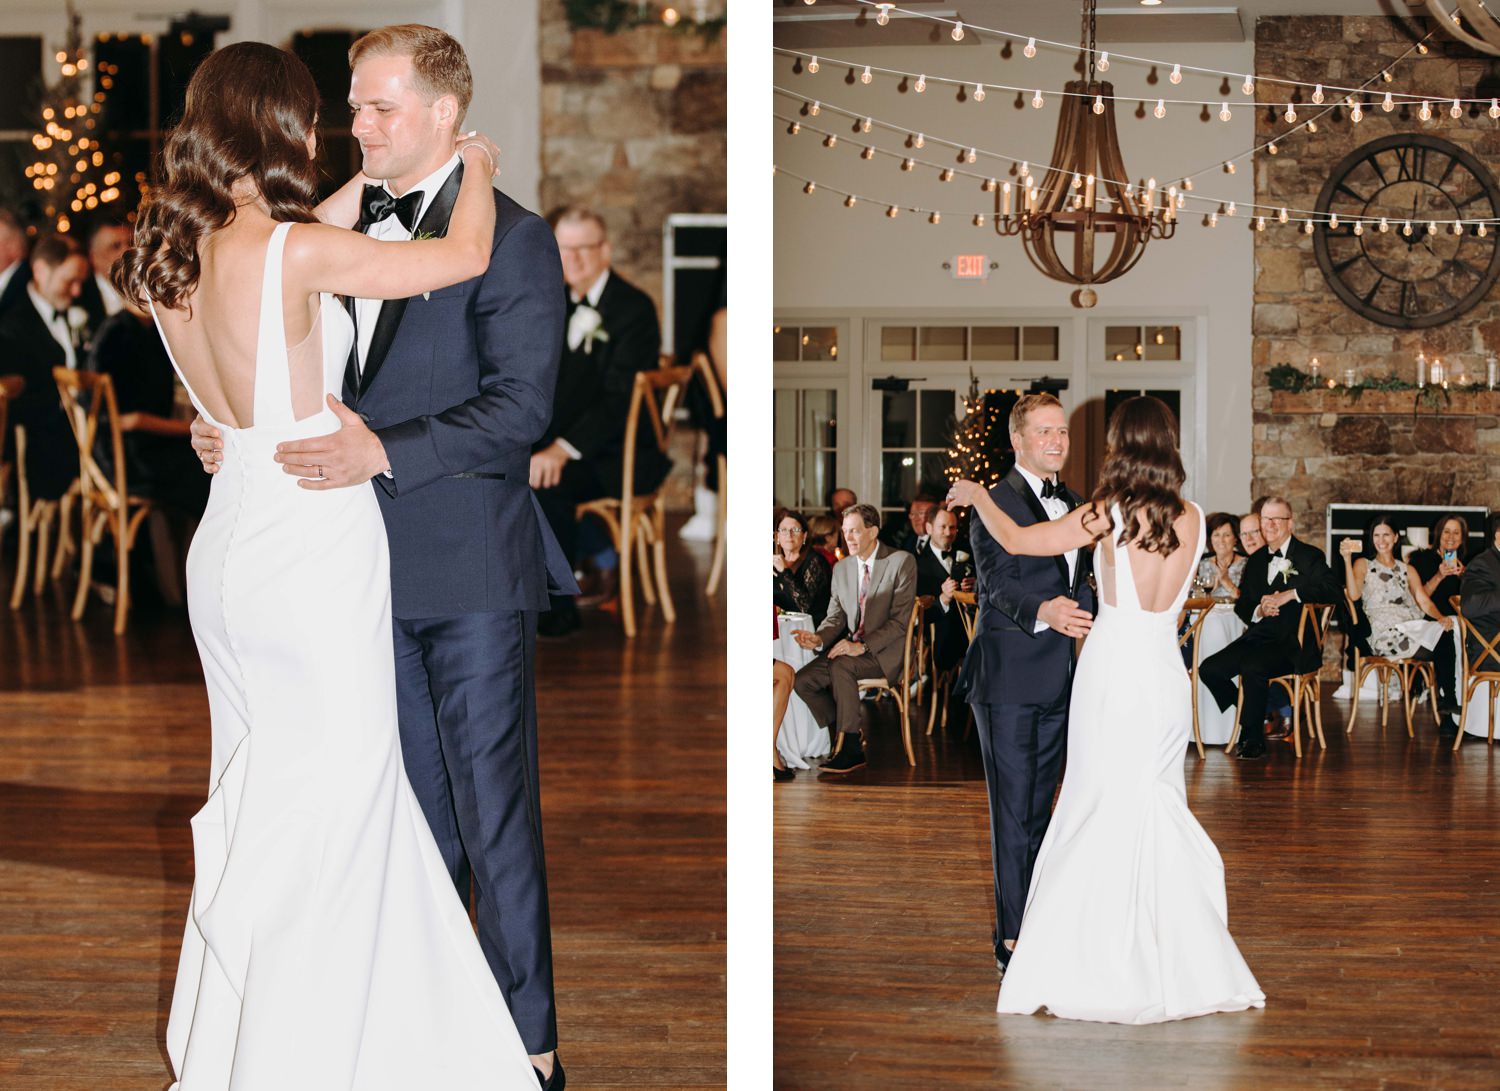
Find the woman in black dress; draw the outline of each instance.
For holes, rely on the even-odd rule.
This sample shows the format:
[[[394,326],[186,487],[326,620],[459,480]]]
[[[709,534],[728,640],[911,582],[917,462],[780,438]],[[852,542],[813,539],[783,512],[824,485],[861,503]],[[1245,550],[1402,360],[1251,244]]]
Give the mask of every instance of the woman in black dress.
[[[808,546],[807,521],[796,512],[785,512],[778,523],[773,556],[773,602],[781,611],[811,614],[814,629],[821,624],[828,610],[831,592],[831,567],[818,550]]]

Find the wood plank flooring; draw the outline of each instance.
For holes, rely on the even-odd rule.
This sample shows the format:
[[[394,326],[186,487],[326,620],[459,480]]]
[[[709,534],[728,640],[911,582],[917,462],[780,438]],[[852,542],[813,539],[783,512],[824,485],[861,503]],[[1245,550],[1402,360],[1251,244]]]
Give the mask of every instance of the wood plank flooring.
[[[96,603],[78,625],[67,619],[71,585],[13,612],[0,605],[0,1086],[8,1091],[161,1090],[171,1079],[162,1042],[192,877],[189,819],[206,795],[209,730],[200,670],[184,612],[140,609],[118,641],[110,630],[110,612]],[[724,602],[703,597],[708,550],[682,546],[670,532],[677,623],[667,628],[656,608],[645,609],[639,638],[627,643],[614,613],[587,613],[580,637],[540,647],[538,677],[542,802],[549,870],[561,1051],[573,1087],[723,1087],[725,1080]],[[10,589],[10,561],[0,565],[0,585]]]
[[[1469,740],[1456,755],[1439,743],[1428,712],[1409,742],[1398,709],[1382,733],[1376,702],[1364,702],[1353,736],[1344,735],[1349,704],[1324,697],[1327,750],[1295,758],[1288,744],[1274,744],[1269,762],[1243,764],[1212,748],[1202,762],[1190,748],[1185,764],[1189,803],[1225,858],[1231,930],[1268,998],[1266,1009],[1139,1028],[996,1014],[987,812],[977,743],[956,725],[918,744],[918,766],[907,768],[888,701],[879,713],[870,769],[837,779],[800,772],[795,782],[776,786],[775,1085],[787,1088],[1028,1087],[1095,1088],[1496,1088],[1500,1081],[1500,750]]]

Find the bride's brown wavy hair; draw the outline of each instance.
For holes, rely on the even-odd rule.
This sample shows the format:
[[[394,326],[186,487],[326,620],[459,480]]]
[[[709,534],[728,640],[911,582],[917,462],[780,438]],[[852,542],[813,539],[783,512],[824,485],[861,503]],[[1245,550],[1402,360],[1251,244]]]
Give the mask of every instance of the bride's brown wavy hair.
[[[1186,476],[1178,449],[1177,422],[1165,403],[1152,396],[1135,396],[1122,403],[1110,418],[1106,434],[1107,449],[1098,485],[1090,501],[1094,511],[1104,514],[1107,524],[1111,504],[1119,503],[1124,526],[1120,540],[1121,547],[1133,541],[1144,551],[1170,555],[1180,544],[1172,523],[1185,510],[1180,491]],[[1137,516],[1144,514],[1144,526]]]
[[[183,307],[200,277],[200,249],[209,237],[232,221],[237,209],[230,188],[242,178],[250,178],[275,222],[313,222],[317,194],[317,172],[306,145],[307,134],[316,126],[319,96],[312,74],[301,60],[285,50],[260,42],[239,42],[210,53],[197,68],[188,85],[182,117],[168,137],[163,154],[165,180],[139,214],[132,245],[111,271],[119,291],[144,308],[148,299],[168,308]]]

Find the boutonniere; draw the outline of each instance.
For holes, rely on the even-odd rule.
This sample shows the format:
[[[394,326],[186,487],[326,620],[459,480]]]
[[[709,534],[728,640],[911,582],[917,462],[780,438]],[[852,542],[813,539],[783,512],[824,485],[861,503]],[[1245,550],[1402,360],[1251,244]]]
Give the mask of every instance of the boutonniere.
[[[970,561],[970,556],[967,552],[961,551],[956,551],[954,557],[955,562],[960,563],[964,563]]]
[[[567,339],[570,350],[576,351],[581,345],[586,354],[591,354],[594,342],[607,343],[610,338],[607,330],[602,328],[602,316],[593,306],[583,303],[576,308],[570,321],[567,333]]]
[[[1270,567],[1274,577],[1278,574],[1288,578],[1298,575],[1298,571],[1288,557],[1278,556],[1272,559]]]
[[[424,241],[436,239],[438,236],[435,232],[419,230],[413,233],[410,241]],[[431,290],[422,292],[423,300],[430,300]]]

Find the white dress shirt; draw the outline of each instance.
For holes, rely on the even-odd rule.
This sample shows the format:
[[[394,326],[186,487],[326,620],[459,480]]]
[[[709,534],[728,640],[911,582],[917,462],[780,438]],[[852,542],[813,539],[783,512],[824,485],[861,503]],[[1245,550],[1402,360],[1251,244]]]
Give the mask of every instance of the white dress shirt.
[[[105,311],[106,317],[114,315],[124,309],[124,303],[122,298],[107,275],[95,271],[93,275],[101,297]],[[0,286],[1,291],[4,286]]]
[[[355,313],[357,329],[357,361],[361,375],[384,300],[357,298],[355,302]],[[413,186],[408,192],[422,193],[414,222],[419,224],[434,196],[461,160],[456,153],[440,168]],[[413,234],[394,214],[369,228],[368,237],[384,241],[409,241]],[[388,183],[383,183],[383,187],[395,197]]]
[[[596,280],[585,295],[581,296],[570,289],[569,296],[572,303],[596,308],[610,277],[610,269],[606,268]],[[569,460],[578,460],[582,458],[581,452],[565,438],[558,436],[556,442],[568,456]],[[576,351],[583,340],[581,333],[575,340],[571,321],[567,335],[569,351]]]
[[[1268,584],[1275,581],[1278,574],[1272,567],[1277,559],[1289,560],[1288,553],[1290,537],[1276,550],[1268,546],[1264,547],[1268,550],[1268,569],[1267,580]],[[1263,619],[1260,605],[1257,605],[1252,615],[1252,623],[1258,622]],[[1301,602],[1300,595],[1295,589],[1291,589],[1293,601]]]
[[[1055,497],[1043,499],[1041,494],[1043,479],[1017,463],[1016,467],[1052,521],[1068,515],[1068,507],[1065,500]],[[1078,549],[1072,549],[1065,553],[1069,584],[1070,588],[1075,578],[1078,554]],[[1039,619],[1034,624],[1034,632],[1041,632],[1051,627],[1045,622]]]
[[[60,313],[56,312],[50,303],[38,293],[33,285],[28,284],[27,293],[35,309],[55,341],[64,349],[67,368],[76,370],[77,364],[76,351],[72,341],[72,332],[68,326],[66,310]]]

